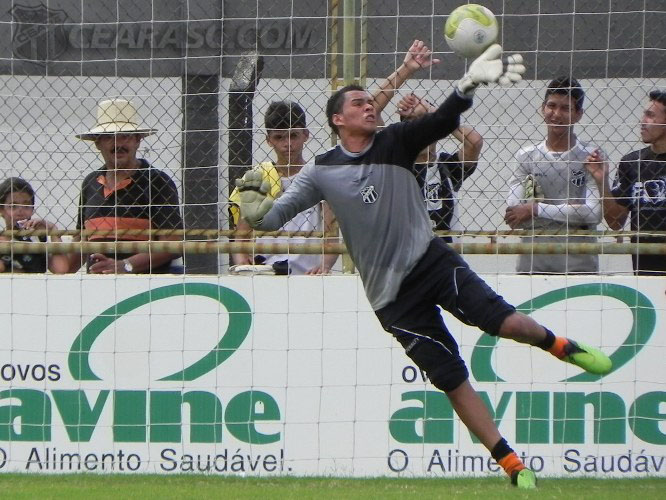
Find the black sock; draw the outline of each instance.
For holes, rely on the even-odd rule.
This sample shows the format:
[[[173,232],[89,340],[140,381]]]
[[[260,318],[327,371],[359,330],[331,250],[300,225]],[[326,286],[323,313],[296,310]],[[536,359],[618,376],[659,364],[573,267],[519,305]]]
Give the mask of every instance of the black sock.
[[[511,453],[515,452],[508,444],[504,438],[501,438],[496,444],[491,451],[491,455],[493,459],[497,462]]]
[[[533,345],[547,351],[552,347],[555,342],[556,336],[547,328],[543,327],[546,333],[546,337],[540,342]]]

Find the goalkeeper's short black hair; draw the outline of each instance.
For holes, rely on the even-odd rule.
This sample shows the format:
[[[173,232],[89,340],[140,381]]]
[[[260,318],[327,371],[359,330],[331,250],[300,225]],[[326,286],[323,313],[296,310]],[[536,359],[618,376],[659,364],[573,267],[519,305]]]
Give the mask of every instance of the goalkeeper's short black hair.
[[[366,89],[359,85],[355,84],[350,84],[336,91],[327,101],[326,112],[328,123],[332,130],[337,134],[339,133],[338,127],[333,123],[332,119],[334,114],[340,114],[342,110],[346,93],[352,91],[366,91]]]
[[[573,78],[563,76],[554,79],[549,83],[546,92],[545,91],[544,103],[547,101],[549,96],[555,94],[564,95],[572,98],[577,111],[581,111],[583,108],[585,94],[579,82]]]
[[[0,185],[0,206],[4,206],[8,197],[14,193],[22,192],[27,194],[30,196],[33,207],[35,203],[35,191],[28,182],[21,178],[17,177],[11,177],[4,180]]]
[[[289,101],[273,101],[269,106],[265,114],[265,127],[267,131],[276,130],[280,130],[296,128],[306,128],[306,115],[304,110],[299,104]]]

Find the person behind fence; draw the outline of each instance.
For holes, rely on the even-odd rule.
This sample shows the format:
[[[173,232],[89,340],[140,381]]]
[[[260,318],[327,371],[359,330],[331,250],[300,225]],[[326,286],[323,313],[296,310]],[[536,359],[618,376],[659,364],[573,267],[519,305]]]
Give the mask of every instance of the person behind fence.
[[[277,101],[270,104],[265,114],[266,141],[275,152],[276,160],[259,163],[255,168],[270,185],[269,195],[275,200],[287,190],[305,163],[303,154],[304,146],[309,137],[305,112],[299,104],[286,101]],[[276,274],[328,274],[338,258],[338,254],[293,254],[289,255],[271,254],[251,256],[247,254],[234,253],[231,258],[234,265],[239,266],[256,264],[272,266]],[[334,216],[327,203],[323,202],[299,213],[281,227],[282,231],[314,232],[318,231],[337,232]],[[231,194],[229,210],[233,221],[239,232],[248,232],[252,229],[239,215],[239,193],[236,188]],[[260,237],[256,239],[256,243],[298,243],[305,244],[320,240],[301,238]]]
[[[55,224],[45,219],[34,217],[35,207],[35,192],[31,185],[23,179],[18,177],[11,177],[0,183],[0,214],[4,221],[6,230],[45,230],[49,232],[58,228]],[[42,273],[48,271],[59,274],[68,272],[70,262],[66,254],[51,254],[46,250],[41,253],[16,253],[12,252],[0,255],[0,272],[27,273]],[[47,236],[15,236],[11,237],[0,235],[0,241],[35,242],[47,242]],[[58,235],[52,234],[48,236],[52,242],[62,241]]]
[[[612,187],[609,184],[609,165],[601,156],[594,156],[585,166],[595,180],[602,194],[604,218],[612,230],[621,230],[630,214],[631,230],[637,232],[666,231],[666,89],[648,92],[649,101],[643,112],[640,124],[640,138],[647,147],[627,154],[620,161]],[[635,275],[666,275],[666,254],[641,254],[640,250],[631,254],[633,267]],[[666,244],[666,238],[657,236],[640,236],[631,236],[631,242],[654,243]]]
[[[143,138],[155,133],[156,129],[141,127],[135,107],[127,99],[115,98],[99,102],[96,125],[88,131],[75,136],[80,139],[93,142],[102,156],[103,164],[85,177],[82,184],[78,212],[77,230],[106,231],[106,234],[92,234],[86,238],[90,241],[146,241],[153,239],[164,241],[182,241],[182,235],[159,235],[154,238],[150,237],[147,230],[177,230],[183,228],[176,185],[168,174],[154,167],[144,159],[137,158],[137,152]],[[70,271],[77,271],[85,262],[88,272],[97,274],[132,273],[165,273],[171,270],[172,261],[180,257],[177,253],[161,251],[147,251],[138,253],[94,253],[88,257],[82,254],[70,255]],[[125,230],[144,230],[133,233]]]
[[[328,123],[340,138],[340,145],[316,157],[315,163],[304,168],[286,193],[274,202],[268,195],[269,185],[257,172],[249,171],[239,180],[241,216],[259,230],[273,230],[304,209],[326,199],[337,216],[345,243],[358,269],[369,301],[382,326],[402,344],[406,353],[427,375],[433,385],[446,393],[462,422],[479,438],[517,486],[524,488],[536,487],[536,478],[500,434],[483,401],[470,385],[467,369],[456,342],[444,323],[438,305],[466,324],[475,325],[485,332],[539,347],[559,358],[595,373],[608,373],[611,369],[610,359],[599,350],[555,335],[507,303],[473,272],[462,258],[434,233],[414,172],[414,161],[422,150],[455,130],[459,125],[461,114],[471,107],[474,91],[479,85],[494,82],[506,84],[520,80],[525,69],[520,54],[501,59],[501,46],[493,45],[469,65],[467,73],[455,84],[455,90],[435,111],[415,120],[393,124],[377,131],[377,112],[370,94],[360,85],[347,85],[329,97],[326,109]]]
[[[603,217],[599,191],[595,182],[588,178],[584,163],[595,153],[606,156],[596,145],[581,141],[574,132],[574,126],[582,118],[585,94],[578,81],[572,78],[562,77],[553,80],[548,84],[541,110],[547,131],[545,141],[520,149],[515,156],[516,167],[510,180],[505,221],[512,229],[529,229],[537,231],[554,231],[565,235],[572,231],[595,230]],[[571,243],[597,243],[596,237],[536,236],[523,238],[523,243],[560,243],[568,245],[565,252],[554,254],[525,253],[518,256],[516,271],[522,273],[598,273],[598,255],[569,253]]]
[[[436,151],[436,144],[431,144],[419,154],[415,162],[415,171],[419,185],[422,189],[432,226],[435,231],[463,230],[459,215],[459,207],[457,195],[464,181],[475,172],[483,143],[481,135],[471,127],[466,125],[461,125],[450,134],[460,142],[460,148],[455,152]],[[436,108],[425,99],[410,94],[405,96],[399,101],[398,110],[402,121],[414,120],[429,112],[434,112]],[[443,239],[448,242],[453,242],[453,237],[444,235]]]
[[[377,111],[377,121],[379,127],[383,127],[385,124],[381,114],[393,97],[398,89],[418,70],[425,69],[440,63],[440,59],[432,58],[432,52],[426,44],[421,40],[415,39],[406,52],[402,64],[393,72],[379,83],[377,87],[372,93],[373,103]]]

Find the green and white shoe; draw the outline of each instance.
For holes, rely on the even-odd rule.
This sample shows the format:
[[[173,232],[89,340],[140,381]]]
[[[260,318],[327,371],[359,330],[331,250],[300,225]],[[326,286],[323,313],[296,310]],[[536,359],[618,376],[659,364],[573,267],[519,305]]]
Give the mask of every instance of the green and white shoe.
[[[566,353],[562,360],[580,367],[586,371],[593,374],[602,375],[608,374],[612,368],[612,363],[609,357],[600,350],[582,343],[567,339],[568,341],[564,348]]]
[[[511,475],[511,483],[515,486],[521,489],[532,489],[536,488],[537,480],[535,473],[531,470],[527,468],[522,469],[522,470],[515,472]]]

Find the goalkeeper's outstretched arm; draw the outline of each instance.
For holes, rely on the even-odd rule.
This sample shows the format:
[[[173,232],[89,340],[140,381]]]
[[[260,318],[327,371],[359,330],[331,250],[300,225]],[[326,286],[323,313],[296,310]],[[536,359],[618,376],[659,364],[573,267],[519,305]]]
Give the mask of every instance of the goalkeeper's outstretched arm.
[[[500,45],[496,44],[490,47],[470,65],[469,69],[456,85],[456,91],[451,95],[432,113],[426,115],[422,118],[405,124],[403,129],[405,145],[415,155],[430,144],[447,136],[459,126],[461,114],[471,107],[473,94],[477,87],[482,84],[495,83],[506,85],[520,81],[525,70],[520,53],[512,55],[502,61],[502,49]]]

